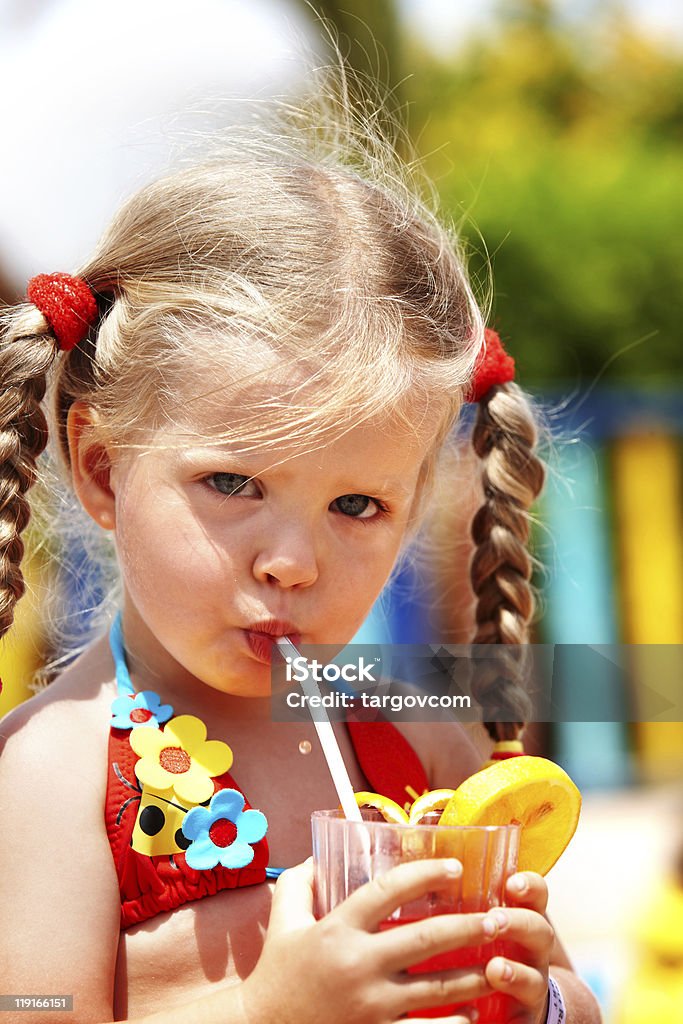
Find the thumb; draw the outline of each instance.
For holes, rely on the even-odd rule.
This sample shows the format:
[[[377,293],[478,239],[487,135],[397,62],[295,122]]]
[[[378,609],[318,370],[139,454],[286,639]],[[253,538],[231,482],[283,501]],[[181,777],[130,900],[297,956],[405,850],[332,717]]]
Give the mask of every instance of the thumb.
[[[315,922],[313,915],[313,858],[307,860],[283,872],[277,881],[273,894],[268,929],[283,933],[309,926]]]

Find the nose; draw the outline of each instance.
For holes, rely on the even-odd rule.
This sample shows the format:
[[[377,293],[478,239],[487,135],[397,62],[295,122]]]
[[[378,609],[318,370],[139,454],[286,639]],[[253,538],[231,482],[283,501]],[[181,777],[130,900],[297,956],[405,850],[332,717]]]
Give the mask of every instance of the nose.
[[[260,582],[274,582],[283,588],[302,588],[309,587],[315,583],[319,575],[319,568],[314,541],[309,524],[298,523],[289,526],[283,525],[273,526],[271,533],[263,541],[253,563],[253,576]]]

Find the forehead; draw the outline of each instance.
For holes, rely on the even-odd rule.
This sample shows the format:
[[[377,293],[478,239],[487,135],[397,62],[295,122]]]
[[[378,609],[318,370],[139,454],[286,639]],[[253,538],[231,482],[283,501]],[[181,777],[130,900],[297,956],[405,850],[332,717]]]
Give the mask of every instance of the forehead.
[[[434,446],[437,427],[428,428],[425,421],[418,430],[415,425],[378,418],[318,437],[279,439],[264,438],[256,441],[242,437],[231,440],[196,435],[192,437],[185,431],[163,434],[163,462],[190,469],[207,471],[228,469],[253,476],[272,475],[282,481],[300,485],[302,480],[327,480],[343,490],[366,490],[376,492],[378,497],[409,497],[414,491],[421,469]]]
[[[211,388],[206,381],[189,380],[183,383],[174,401],[165,408],[169,420],[160,434],[178,447],[206,446],[249,454],[271,453],[291,458],[308,451],[317,451],[322,462],[332,454],[370,457],[378,447],[385,460],[401,462],[424,456],[434,445],[447,413],[445,404],[412,394],[382,408],[381,395],[369,402],[361,400],[354,404],[327,392],[323,375],[319,371],[298,367],[296,375],[274,357],[269,360],[261,354],[258,360],[258,370],[248,379],[232,385],[222,382]]]

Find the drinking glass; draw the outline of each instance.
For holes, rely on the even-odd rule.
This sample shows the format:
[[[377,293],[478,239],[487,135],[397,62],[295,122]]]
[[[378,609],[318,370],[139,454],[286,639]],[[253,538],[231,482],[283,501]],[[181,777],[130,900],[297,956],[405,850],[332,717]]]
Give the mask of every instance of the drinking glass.
[[[380,930],[397,927],[438,914],[482,912],[503,904],[506,879],[517,870],[520,826],[455,826],[395,824],[368,819],[375,813],[364,809],[362,822],[345,819],[339,810],[323,810],[312,813],[313,852],[315,876],[315,915],[320,919],[359,887],[404,861],[431,858],[457,858],[463,866],[463,874],[445,888],[429,893],[400,907],[380,925]],[[409,974],[456,969],[485,964],[494,955],[509,955],[514,951],[500,939],[480,946],[454,950],[431,958],[407,969]],[[467,1003],[479,1010],[479,1024],[497,1024],[505,1020],[510,998],[498,992]],[[436,1018],[452,1015],[462,1003],[422,1009],[407,1016]]]

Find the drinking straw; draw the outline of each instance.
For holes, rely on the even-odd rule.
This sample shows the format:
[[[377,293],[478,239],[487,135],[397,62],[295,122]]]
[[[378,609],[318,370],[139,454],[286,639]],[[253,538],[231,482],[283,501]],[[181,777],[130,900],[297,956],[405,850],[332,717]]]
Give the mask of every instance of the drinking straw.
[[[320,691],[310,672],[307,672],[305,678],[301,680],[301,688],[307,699],[307,704],[341,804],[344,816],[349,819],[361,822],[363,819],[355,798],[353,789],[331,724],[322,703]],[[276,638],[276,644],[283,659],[303,657],[287,636]],[[311,702],[311,698],[315,698],[315,714]]]

